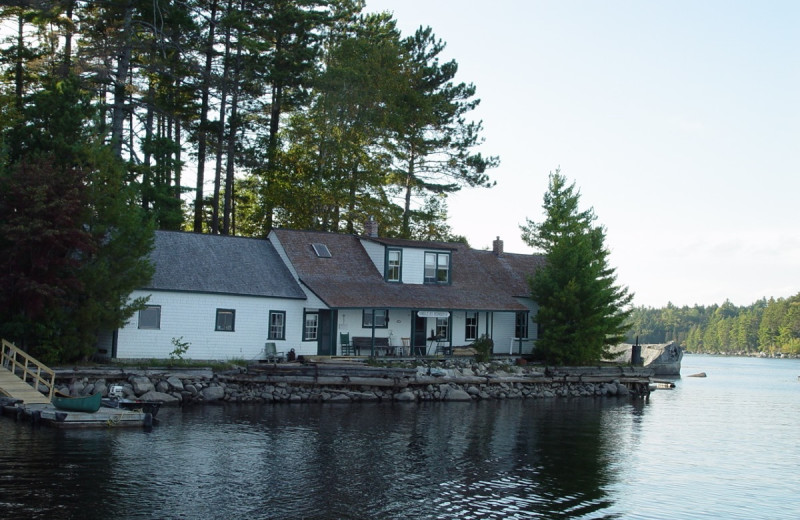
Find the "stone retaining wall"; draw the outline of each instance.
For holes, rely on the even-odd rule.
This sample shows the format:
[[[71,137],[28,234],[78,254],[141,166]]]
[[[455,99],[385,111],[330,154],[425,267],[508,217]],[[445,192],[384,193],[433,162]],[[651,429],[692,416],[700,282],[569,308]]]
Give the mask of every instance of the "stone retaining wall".
[[[626,374],[618,369],[589,371],[585,367],[572,372],[563,368],[549,372],[542,368],[522,368],[506,363],[499,366],[478,366],[471,364],[446,368],[417,367],[416,373],[403,369],[403,377],[388,378],[385,373],[371,377],[321,376],[312,381],[297,382],[300,378],[284,370],[278,375],[251,370],[215,374],[208,371],[197,373],[183,373],[147,370],[144,374],[121,371],[96,377],[76,371],[72,373],[61,371],[57,372],[57,385],[60,391],[74,395],[87,395],[100,391],[106,396],[111,385],[122,385],[126,398],[159,401],[165,404],[186,404],[216,402],[257,403],[397,401],[401,402],[489,400],[494,399],[621,396],[646,396],[649,392],[649,378],[640,374]]]

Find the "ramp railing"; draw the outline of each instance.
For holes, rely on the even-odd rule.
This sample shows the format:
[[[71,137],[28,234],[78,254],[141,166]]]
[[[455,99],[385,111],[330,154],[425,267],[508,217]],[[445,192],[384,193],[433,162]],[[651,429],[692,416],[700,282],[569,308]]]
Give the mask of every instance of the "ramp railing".
[[[15,375],[19,377],[22,381],[31,384],[36,390],[41,385],[48,389],[48,399],[52,399],[54,391],[55,374],[53,370],[20,349],[13,344],[2,338],[2,354],[0,354],[0,365]]]

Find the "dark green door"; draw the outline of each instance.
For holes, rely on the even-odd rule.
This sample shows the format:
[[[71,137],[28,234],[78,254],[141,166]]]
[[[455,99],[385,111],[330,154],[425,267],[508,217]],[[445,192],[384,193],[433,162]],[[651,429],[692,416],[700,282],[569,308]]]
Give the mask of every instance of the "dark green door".
[[[319,310],[318,338],[318,355],[322,355],[327,356],[332,355],[336,355],[335,327],[337,322],[337,310]]]

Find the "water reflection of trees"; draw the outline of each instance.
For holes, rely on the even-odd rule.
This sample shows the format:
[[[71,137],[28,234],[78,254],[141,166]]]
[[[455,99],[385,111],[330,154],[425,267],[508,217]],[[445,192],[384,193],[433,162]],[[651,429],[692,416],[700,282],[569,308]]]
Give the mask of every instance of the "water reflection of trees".
[[[626,401],[577,399],[567,400],[490,402],[474,404],[466,415],[470,426],[461,440],[461,449],[455,449],[453,441],[459,438],[459,428],[453,428],[453,419],[437,419],[437,423],[444,422],[447,428],[431,428],[435,438],[449,437],[451,449],[446,453],[452,469],[444,475],[433,502],[441,508],[440,514],[453,516],[468,513],[487,518],[500,518],[522,512],[536,516],[573,518],[587,515],[595,517],[610,507],[611,501],[606,490],[615,477],[613,465],[621,450],[630,449],[630,404]]]
[[[486,401],[467,403],[386,403],[347,405],[302,404],[204,407],[182,410],[163,410],[163,424],[148,434],[140,431],[46,433],[37,431],[34,440],[49,438],[40,446],[32,448],[31,455],[41,462],[39,470],[24,464],[44,494],[40,500],[64,512],[79,508],[110,517],[124,517],[132,511],[146,511],[153,517],[208,517],[301,518],[488,518],[527,517],[564,518],[608,516],[620,459],[637,445],[638,428],[647,408],[621,399],[575,399]],[[93,484],[79,495],[69,496],[71,481]],[[45,466],[48,459],[54,462],[46,469],[58,473],[59,479],[48,484]]]

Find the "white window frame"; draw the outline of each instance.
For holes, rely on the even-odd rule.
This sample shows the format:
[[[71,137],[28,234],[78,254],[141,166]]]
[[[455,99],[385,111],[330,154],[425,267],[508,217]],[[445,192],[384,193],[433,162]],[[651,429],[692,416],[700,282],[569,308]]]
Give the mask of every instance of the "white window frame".
[[[402,282],[402,249],[392,248],[387,249],[386,264],[386,281],[391,282]],[[393,253],[397,255],[396,263],[392,261]],[[396,270],[396,274],[392,273]]]
[[[269,311],[268,332],[268,340],[285,340],[286,328],[286,311],[274,310]]]
[[[138,328],[146,330],[160,330],[161,312],[161,305],[148,305],[139,310],[138,319]],[[151,324],[153,320],[156,323]],[[154,318],[150,315],[154,315]]]
[[[435,284],[449,284],[451,280],[451,253],[447,252],[434,252],[430,251],[424,253],[424,283]]]
[[[216,312],[215,327],[215,331],[228,332],[235,332],[235,309],[229,309],[217,308]]]
[[[318,339],[319,327],[319,311],[304,311],[303,341],[315,341]],[[313,323],[308,322],[310,318],[313,318]]]

